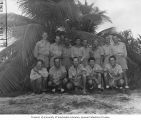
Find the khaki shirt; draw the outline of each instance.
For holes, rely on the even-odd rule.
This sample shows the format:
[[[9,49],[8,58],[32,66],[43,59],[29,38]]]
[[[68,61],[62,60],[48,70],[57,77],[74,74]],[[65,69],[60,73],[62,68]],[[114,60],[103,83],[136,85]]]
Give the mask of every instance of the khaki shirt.
[[[56,45],[58,44],[54,43],[52,44],[51,44],[50,48],[50,52],[53,57],[57,57],[62,55],[62,46],[60,45]]]
[[[80,48],[82,49],[82,59],[86,59],[84,58],[88,59],[90,57],[90,53],[91,49],[90,47],[84,47]]]
[[[100,59],[102,54],[103,55],[104,55],[104,51],[102,47],[98,47],[97,49],[91,51],[91,52],[95,59]]]
[[[48,77],[48,72],[46,68],[42,68],[41,70],[36,70],[38,69],[34,68],[31,70],[30,77],[31,81],[44,77],[46,77],[44,78]]]
[[[69,57],[70,59],[71,55],[71,46],[67,47],[64,46],[63,48],[62,55],[63,53],[63,57]]]
[[[110,45],[106,45],[102,46],[104,52],[104,56],[111,56],[112,54],[112,46]]]
[[[113,55],[124,55],[122,56],[127,57],[127,53],[126,46],[123,42],[119,42],[119,45],[114,45],[116,44],[112,45],[112,51]]]
[[[83,70],[87,71],[86,72],[87,77],[88,76],[93,74],[97,72],[95,71],[98,71],[103,70],[101,66],[97,64],[95,64],[93,68],[89,65],[88,64],[85,68],[83,65]]]
[[[42,55],[44,56],[48,56],[50,52],[50,43],[48,41],[42,40],[37,42],[35,47],[34,50],[34,56],[37,58]]]
[[[78,47],[74,46],[71,48],[71,56],[72,58],[75,57],[81,58],[83,56],[82,47]]]
[[[116,76],[123,73],[122,67],[120,65],[116,64],[116,65],[113,69],[112,66],[110,64],[106,64],[104,70],[108,72],[113,76]]]

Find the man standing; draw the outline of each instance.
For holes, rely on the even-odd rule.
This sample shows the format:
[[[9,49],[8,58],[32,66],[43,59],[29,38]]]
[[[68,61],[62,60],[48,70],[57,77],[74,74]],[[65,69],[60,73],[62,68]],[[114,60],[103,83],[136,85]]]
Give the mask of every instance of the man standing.
[[[106,85],[107,90],[109,87],[115,87],[115,88],[119,86],[121,90],[124,84],[123,75],[122,67],[116,63],[116,57],[114,56],[110,56],[109,59],[109,64],[105,65],[104,72],[105,70],[104,74]]]
[[[67,72],[64,66],[61,66],[61,63],[60,58],[56,57],[58,58],[54,58],[54,66],[51,67],[49,71],[49,78],[48,87],[50,87],[54,93],[57,89],[58,90],[62,92],[64,92],[64,91],[63,87],[62,89],[64,81],[66,81],[66,78]]]
[[[103,46],[102,47],[104,51],[104,61],[103,61],[105,66],[107,64],[109,63],[109,58],[112,54],[112,46],[110,44],[111,35],[110,35],[106,37],[105,41],[105,45]]]
[[[126,72],[128,68],[127,63],[127,59],[126,61],[127,57],[127,53],[126,46],[123,42],[119,42],[120,40],[117,36],[113,36],[113,39],[114,43],[112,47],[112,53],[115,57],[116,55],[117,61],[117,63],[122,67],[124,80],[125,80],[125,88],[129,88],[128,84],[128,80],[127,77]]]
[[[63,62],[63,64],[67,70],[70,68],[71,64],[71,46],[70,41],[66,36],[64,40],[64,45],[62,53],[63,59],[62,64]]]
[[[72,58],[76,57],[80,59],[78,60],[81,61],[83,55],[82,50],[81,41],[78,37],[76,40],[76,42],[75,46],[72,46],[71,51],[71,56]]]
[[[82,54],[82,62],[83,60],[87,62],[90,56],[90,53],[91,49],[88,45],[88,41],[87,40],[83,40]]]
[[[50,49],[50,55],[51,57],[50,62],[50,66],[51,68],[54,64],[54,58],[58,57],[62,57],[62,46],[60,42],[60,36],[56,35],[55,39],[55,43],[51,44]]]
[[[47,39],[48,37],[48,35],[45,31],[42,35],[42,40],[40,40],[40,41],[36,43],[36,45],[34,49],[34,56],[38,61],[38,59],[43,60],[44,64],[45,62],[45,67],[48,68],[49,66],[49,58],[50,48],[50,44]]]
[[[102,63],[103,59],[104,52],[102,48],[103,47],[100,47],[97,40],[95,40],[92,46],[91,55],[91,57],[94,57],[95,59],[96,64],[102,65],[103,61]]]

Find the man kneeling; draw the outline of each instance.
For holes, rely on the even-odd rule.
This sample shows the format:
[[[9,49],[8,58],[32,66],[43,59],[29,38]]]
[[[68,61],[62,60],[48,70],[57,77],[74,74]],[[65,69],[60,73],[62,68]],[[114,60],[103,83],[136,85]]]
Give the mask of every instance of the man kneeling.
[[[91,57],[90,59],[89,57],[88,64],[85,68],[83,65],[83,69],[84,67],[86,71],[86,87],[88,90],[92,90],[96,88],[101,89],[103,89],[102,83],[102,79],[101,75],[103,71],[102,67],[99,65],[95,63],[95,58]]]
[[[74,87],[76,92],[78,92],[83,89],[83,92],[85,92],[85,89],[83,83],[83,73],[82,75],[83,71],[83,68],[81,64],[79,62],[79,58],[78,57],[74,57],[73,60],[73,64],[70,68],[68,72],[69,76],[69,79],[71,83],[73,83],[74,86],[70,85],[73,87]]]
[[[32,69],[30,75],[31,85],[34,93],[38,93],[38,94],[45,90],[46,88],[46,83],[48,75],[47,69],[44,67],[43,66],[43,61],[42,60],[38,60],[35,67]]]
[[[109,87],[115,88],[120,87],[120,89],[122,89],[124,84],[123,75],[122,74],[123,72],[121,66],[116,63],[116,57],[114,56],[110,56],[109,60],[109,64],[105,65],[105,70],[104,68],[105,73],[104,74],[106,85],[107,90]]]
[[[49,79],[48,86],[52,91],[53,92],[59,91],[64,92],[63,85],[64,84],[66,84],[63,82],[67,82],[66,76],[67,74],[67,72],[64,66],[61,66],[61,63],[60,58],[56,57],[58,58],[54,58],[54,66],[50,68],[49,73]]]

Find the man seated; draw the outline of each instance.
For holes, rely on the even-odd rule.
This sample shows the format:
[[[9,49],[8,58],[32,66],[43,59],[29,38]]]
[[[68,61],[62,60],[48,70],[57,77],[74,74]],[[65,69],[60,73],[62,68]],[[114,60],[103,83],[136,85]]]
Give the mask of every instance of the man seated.
[[[114,56],[110,56],[109,59],[109,64],[105,65],[104,71],[105,73],[104,74],[106,85],[107,90],[109,87],[115,88],[120,87],[121,90],[124,84],[123,75],[122,76],[123,72],[121,66],[116,63],[116,57]]]
[[[54,65],[50,68],[49,73],[49,79],[48,86],[52,91],[53,92],[59,91],[64,92],[63,85],[66,80],[67,71],[66,70],[64,66],[61,66],[61,62],[60,58],[56,57],[55,59],[54,57]]]
[[[43,61],[42,60],[38,60],[35,67],[32,69],[30,75],[31,85],[34,93],[42,93],[40,92],[45,91],[46,87],[46,81],[48,76],[48,72],[46,68],[44,67],[43,66]]]
[[[88,59],[88,65],[84,67],[84,64],[83,66],[83,70],[87,71],[85,72],[85,76],[87,76],[83,78],[86,78],[86,82],[87,88],[89,90],[95,89],[93,88],[103,89],[102,80],[101,74],[103,71],[102,67],[99,65],[95,63],[95,58],[92,57]],[[84,76],[84,73],[83,74]]]
[[[73,84],[76,92],[78,92],[78,91],[83,89],[83,93],[85,93],[85,88],[84,84],[85,84],[83,80],[84,78],[83,72],[84,74],[83,70],[84,70],[81,64],[79,64],[79,58],[78,57],[74,57],[73,60],[73,64],[70,68],[68,72],[69,78],[69,79]]]

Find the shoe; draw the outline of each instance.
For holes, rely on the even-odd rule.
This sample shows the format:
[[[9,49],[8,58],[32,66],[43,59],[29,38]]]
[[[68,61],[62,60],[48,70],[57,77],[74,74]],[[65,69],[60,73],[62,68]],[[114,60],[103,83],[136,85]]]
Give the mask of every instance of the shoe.
[[[98,85],[98,88],[101,89],[101,85]]]
[[[92,90],[94,87],[93,86],[88,89]]]
[[[116,86],[115,88],[117,89],[120,88]]]
[[[42,95],[45,95],[47,93],[43,92],[42,91]]]
[[[127,89],[129,89],[129,86],[127,85],[124,87]]]
[[[83,94],[86,94],[86,91],[83,90]]]
[[[55,94],[56,90],[57,89],[52,89],[52,93],[53,91]]]
[[[64,89],[62,87],[60,91],[63,92],[64,92]]]
[[[109,89],[111,87],[108,85],[106,85],[106,89]]]
[[[123,87],[121,87],[118,89],[123,89]]]

